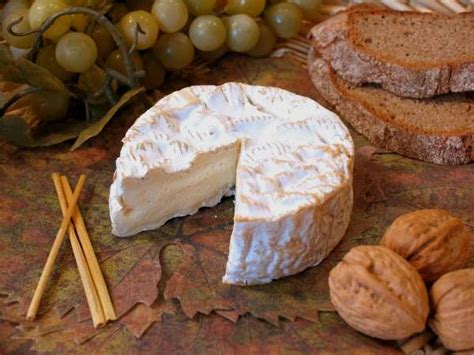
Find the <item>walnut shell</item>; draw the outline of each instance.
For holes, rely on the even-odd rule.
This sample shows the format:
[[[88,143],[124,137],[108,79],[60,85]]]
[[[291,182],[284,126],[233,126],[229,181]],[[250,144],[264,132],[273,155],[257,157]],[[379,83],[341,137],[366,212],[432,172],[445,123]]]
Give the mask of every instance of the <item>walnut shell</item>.
[[[450,350],[459,351],[463,350],[474,349],[474,268],[455,271],[445,274],[434,283],[430,292],[430,297],[434,312],[432,319],[430,319],[430,326],[433,330],[441,339],[444,346]]]
[[[398,253],[410,262],[418,271],[426,282],[433,282],[446,273],[464,267],[469,259],[470,255],[470,232],[461,220],[450,215],[447,211],[438,209],[428,209],[412,212],[398,217],[386,231],[380,244]]]
[[[381,246],[358,246],[350,250],[341,261],[331,271],[329,277],[329,284],[331,301],[341,317],[352,327],[367,335],[381,339],[394,340],[405,338],[413,334],[424,330],[429,310],[428,293],[420,275],[407,261],[393,251]]]

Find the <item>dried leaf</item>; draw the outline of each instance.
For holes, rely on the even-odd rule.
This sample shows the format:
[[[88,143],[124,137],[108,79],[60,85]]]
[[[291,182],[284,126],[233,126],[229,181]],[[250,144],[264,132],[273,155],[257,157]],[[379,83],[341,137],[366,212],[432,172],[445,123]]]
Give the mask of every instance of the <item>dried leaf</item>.
[[[395,344],[377,341],[362,335],[349,328],[334,312],[320,312],[330,309],[327,286],[327,273],[353,245],[377,243],[386,227],[399,215],[413,209],[435,207],[446,208],[474,227],[473,165],[449,167],[423,163],[367,148],[358,150],[355,167],[357,177],[354,188],[356,196],[351,223],[344,239],[323,263],[300,274],[280,280],[268,285],[247,288],[222,285],[220,281],[224,271],[229,238],[232,228],[233,204],[230,198],[211,209],[204,209],[192,216],[172,220],[158,230],[145,232],[131,238],[116,238],[111,235],[108,205],[109,189],[121,145],[120,140],[127,128],[121,120],[111,120],[107,130],[84,149],[69,152],[62,146],[37,150],[21,150],[8,155],[0,162],[0,268],[0,292],[9,308],[0,307],[0,315],[20,324],[14,339],[20,343],[11,347],[0,340],[0,349],[7,348],[8,352],[27,352],[30,343],[36,351],[92,353],[117,352],[160,352],[181,353],[240,352],[263,353],[269,352],[340,353],[346,352],[383,353],[396,352]],[[61,218],[54,191],[49,176],[55,170],[73,176],[85,170],[89,177],[80,205],[109,288],[115,292],[119,314],[124,314],[122,319],[99,330],[91,329],[81,283],[69,244],[64,244],[40,307],[40,318],[33,324],[24,322],[21,316],[31,297]],[[289,59],[246,60],[241,57],[230,57],[229,63],[240,63],[241,74],[223,61],[208,77],[191,78],[194,84],[246,79],[252,83],[282,86],[295,92],[313,96],[307,75]],[[179,306],[174,315],[155,310],[152,299],[165,289],[168,301]],[[368,144],[361,136],[353,134],[358,149]],[[290,322],[280,318],[306,317],[316,321],[319,313],[319,323],[298,319]],[[278,327],[251,315],[276,323]],[[150,326],[158,317],[163,320]],[[144,333],[138,341],[135,336]],[[368,191],[373,186],[375,193]]]
[[[151,257],[148,252],[124,278],[117,286],[113,288],[111,293],[116,308],[117,316],[121,317],[131,305],[136,304],[139,302],[144,304],[150,307],[158,297],[158,284],[161,274],[161,268],[159,262]],[[155,287],[141,287],[147,283]]]
[[[47,131],[51,133],[42,133],[41,136],[36,139],[34,146],[39,146],[43,147],[55,145],[77,137],[85,126],[85,122],[74,120],[68,121],[63,121],[56,123],[48,123]]]
[[[117,111],[130,101],[133,97],[140,93],[145,89],[141,88],[136,88],[138,89],[133,89],[123,94],[119,101],[100,119],[94,122],[82,131],[74,144],[71,149],[72,152],[79,147],[85,142],[91,138],[99,134],[105,126],[113,117],[117,112]]]
[[[24,84],[25,82],[22,74],[20,70],[13,64],[8,64],[6,65],[1,67],[0,70],[0,80],[3,81],[7,81],[19,84]]]
[[[7,139],[7,141],[18,146],[30,146],[34,141],[31,135],[32,133],[32,129],[31,127],[24,118],[17,116],[10,115],[10,116],[0,118],[0,134]]]
[[[150,255],[151,251],[156,246],[151,243],[144,243],[115,253],[115,255],[102,262],[102,267],[104,271],[114,268],[119,268],[108,281],[109,288],[116,312],[117,316],[120,317],[126,313],[131,308],[140,302],[150,307],[158,297],[158,290],[157,285],[160,279],[161,271],[159,262]],[[77,313],[79,321],[90,320],[90,313],[81,291],[79,294],[71,295],[66,299],[57,299],[56,308],[61,316],[70,311],[74,306],[80,303]],[[142,287],[146,282],[154,286],[146,287]]]
[[[155,322],[160,322],[165,314],[176,314],[176,306],[174,303],[163,300],[158,300],[153,306],[149,307],[143,304],[138,304],[127,314],[120,320],[120,323],[125,325],[128,329],[136,338],[140,338]]]
[[[28,340],[33,343],[30,350],[34,350],[38,352],[60,353],[71,352],[86,342],[98,336],[102,333],[111,331],[116,325],[110,325],[105,329],[95,329],[90,322],[77,322],[74,314],[70,314],[63,318],[59,317],[53,313],[51,313],[36,320],[33,324],[29,323],[23,323],[18,328],[22,331],[15,335],[16,339]]]
[[[27,83],[34,87],[38,87],[42,88],[46,90],[57,91],[65,91],[66,89],[62,81],[52,74],[46,69],[24,58],[18,58],[15,62],[16,66],[21,73],[25,83]]]
[[[319,309],[331,307],[327,292],[327,281],[326,277],[331,265],[325,262],[317,268],[312,268],[299,275],[275,281],[270,284],[261,286],[243,287],[227,285],[222,283],[227,257],[229,241],[231,231],[217,227],[211,231],[192,233],[188,236],[183,236],[181,247],[185,255],[184,262],[166,284],[165,298],[169,299],[174,298],[178,299],[186,315],[192,318],[198,313],[208,314],[215,310],[222,311],[233,311],[241,315],[249,313],[256,317],[264,319],[277,325],[280,317],[292,320],[298,317],[317,322]],[[201,211],[194,217],[203,220],[209,220],[208,211]],[[225,201],[226,206],[232,209],[232,201]]]
[[[23,147],[44,147],[58,144],[74,138],[78,136],[84,127],[86,123],[75,120],[69,120],[53,123],[49,123],[43,132],[34,134],[38,137],[33,137],[32,127],[25,120],[27,114],[23,111],[22,117],[12,116],[11,115],[0,118],[0,133],[11,143]]]
[[[12,64],[14,60],[8,47],[4,46],[5,45],[0,45],[0,70],[2,70],[5,66],[10,65]]]
[[[383,184],[381,178],[383,174],[380,173],[383,166],[374,162],[371,160],[373,156],[378,150],[377,148],[370,146],[364,146],[356,151],[356,156],[355,158],[357,163],[354,170],[354,184],[358,186],[358,189],[354,193],[356,201],[360,203],[363,208],[367,209],[373,203],[382,202],[386,200],[385,194],[382,188]]]
[[[300,320],[293,322],[283,320],[278,328],[266,322],[247,315],[243,316],[236,324],[217,315],[199,316],[192,320],[188,320],[184,317],[179,315],[166,317],[164,321],[157,323],[138,341],[125,334],[117,334],[116,338],[111,340],[112,344],[121,345],[122,351],[138,349],[145,353],[150,353],[158,350],[163,353],[210,354],[275,354],[296,353],[309,354],[318,353],[339,354],[343,353],[358,354],[399,354],[400,352],[390,342],[381,342],[363,335],[351,329],[334,313],[323,314],[321,324]],[[96,338],[86,346],[96,349]],[[104,346],[98,349],[103,351],[108,348]]]
[[[236,323],[240,317],[240,315],[239,313],[235,311],[223,310],[215,310],[214,312],[219,315],[233,322],[234,323]]]

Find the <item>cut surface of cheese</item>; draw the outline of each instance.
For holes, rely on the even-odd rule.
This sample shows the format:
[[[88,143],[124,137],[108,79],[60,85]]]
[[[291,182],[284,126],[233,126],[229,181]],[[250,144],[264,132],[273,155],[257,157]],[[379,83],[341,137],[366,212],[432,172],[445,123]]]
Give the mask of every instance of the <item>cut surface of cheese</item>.
[[[192,86],[176,92],[162,99],[140,117],[126,134],[111,188],[109,202],[113,235],[129,236],[145,230],[158,228],[170,219],[195,213],[199,208],[215,206],[224,196],[235,194],[235,215],[224,282],[241,285],[263,284],[284,276],[292,275],[321,262],[342,238],[348,225],[353,204],[352,179],[354,148],[349,132],[337,116],[312,100],[281,89],[234,83],[229,83],[219,86]]]

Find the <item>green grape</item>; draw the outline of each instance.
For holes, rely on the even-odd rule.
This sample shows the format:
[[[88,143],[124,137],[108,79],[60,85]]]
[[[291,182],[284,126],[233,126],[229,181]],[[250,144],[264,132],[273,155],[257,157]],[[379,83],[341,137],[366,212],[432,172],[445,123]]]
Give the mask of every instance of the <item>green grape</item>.
[[[97,58],[97,48],[93,39],[89,36],[83,33],[70,32],[63,36],[59,41],[56,47],[56,59],[61,66],[68,71],[78,73],[86,72],[95,62]]]
[[[133,11],[139,10],[148,11],[148,12],[151,10],[154,0],[126,0],[126,5]]]
[[[228,49],[227,45],[224,43],[222,46],[217,49],[213,51],[201,51],[200,54],[203,58],[210,59],[215,59],[219,58],[225,54],[226,52],[227,54]]]
[[[265,20],[269,26],[276,35],[281,38],[287,39],[293,37],[298,34],[302,21],[302,12],[296,5],[289,3],[279,3],[272,6],[266,10],[264,16]]]
[[[47,45],[49,46],[42,47],[39,52],[35,63],[50,71],[54,75],[64,82],[69,81],[76,75],[71,72],[67,71],[60,66],[56,59],[56,45]]]
[[[71,28],[79,32],[84,32],[89,22],[90,18],[88,15],[82,14],[72,14],[74,15],[70,15],[71,19]]]
[[[144,87],[149,90],[155,89],[161,86],[165,80],[166,72],[165,70],[157,58],[151,53],[145,53],[143,56],[143,60],[145,73],[145,77],[142,80]]]
[[[226,39],[226,29],[221,19],[213,15],[203,15],[196,18],[192,23],[189,30],[189,35],[192,42],[195,47],[203,51],[212,51],[216,50],[222,46]]]
[[[15,12],[10,12],[9,16],[4,19],[2,23],[2,35],[5,40],[12,46],[18,48],[26,49],[31,48],[34,41],[34,35],[22,36],[18,36],[10,34],[7,29],[10,24],[20,18],[22,18],[21,22],[15,25],[12,29],[15,32],[19,33],[23,33],[31,31],[31,28],[28,19],[28,9],[20,9]]]
[[[120,50],[115,50],[107,57],[106,62],[106,66],[118,72],[127,77],[128,77],[124,60]],[[144,69],[144,66],[142,58],[138,52],[134,52],[130,58],[135,71],[142,70]]]
[[[23,97],[18,100],[8,109],[12,111],[18,108],[25,107],[29,107],[40,122],[49,121],[56,121],[65,118],[69,108],[70,98],[66,93],[54,91],[40,91]]]
[[[136,33],[138,24],[144,33],[138,32],[136,48],[140,50],[150,48],[156,41],[158,37],[159,29],[156,19],[149,13],[143,10],[139,10],[128,13],[120,20],[118,27],[122,33],[127,43],[131,46],[135,41]]]
[[[66,115],[69,107],[70,102],[70,98],[68,94],[60,92],[52,91],[46,91],[42,92],[39,92],[33,95],[36,98],[37,102],[35,106],[36,107],[36,111],[42,121],[54,121],[63,119]]]
[[[102,88],[106,78],[106,73],[101,68],[94,64],[89,70],[80,74],[78,80],[78,85],[83,91],[88,93],[93,94]]]
[[[185,0],[187,6],[190,12],[195,16],[197,16],[207,14],[211,14],[216,6],[216,0]]]
[[[256,17],[262,13],[265,8],[266,2],[265,0],[228,0],[227,5],[225,8],[225,12],[232,15],[235,14],[246,14],[251,16]]]
[[[176,69],[176,70],[184,68],[192,62],[194,55],[194,48],[189,38],[184,33],[174,33],[172,34],[168,34],[161,36],[153,48],[153,53],[161,62],[165,69]]]
[[[88,0],[63,0],[63,2],[70,6],[87,6],[87,4]]]
[[[119,22],[123,16],[124,16],[131,11],[129,9],[125,4],[121,3],[115,3],[112,7],[107,13],[107,16],[111,21],[114,24]]]
[[[227,5],[227,0],[216,0],[216,4],[214,8],[214,11],[219,14],[224,12],[224,10]]]
[[[232,51],[239,52],[245,52],[251,49],[258,42],[259,34],[259,28],[254,19],[247,15],[243,14],[239,14],[224,18],[224,22],[227,32],[227,37],[226,41],[227,45]]]
[[[107,99],[104,94],[96,96],[97,92],[102,89],[106,79],[106,75],[105,71],[96,65],[93,65],[89,70],[85,72],[80,74],[78,80],[78,85],[81,90],[88,94],[88,99],[89,103],[96,104],[100,104],[105,103]]]
[[[98,57],[105,60],[108,56],[116,47],[116,45],[110,32],[103,26],[97,23],[93,28],[91,32],[91,36],[96,44],[98,53]]]
[[[169,33],[173,33],[178,31],[184,27],[188,19],[188,9],[185,3],[181,0],[156,0],[153,6],[151,11],[152,15],[156,18],[159,24],[160,29],[164,32]]]
[[[70,98],[68,94],[64,93],[60,93],[53,91],[48,91],[37,93],[40,99],[40,106],[39,111],[43,121],[61,120],[65,118],[67,114],[70,102]]]
[[[52,15],[60,11],[64,10],[69,6],[61,0],[35,0],[29,11],[29,22],[32,29],[37,29]],[[49,29],[43,33],[43,37],[50,39],[56,39],[68,31],[71,24],[71,16],[63,16],[57,19]]]
[[[296,5],[302,10],[304,18],[308,19],[309,20],[314,20],[318,19],[318,14],[322,4],[322,0],[287,0],[287,2],[292,3]]]
[[[274,33],[264,24],[258,24],[260,33],[259,39],[256,45],[246,53],[253,57],[261,57],[268,56],[273,50],[276,44],[276,37]]]
[[[2,16],[2,20],[5,18],[10,17],[11,14],[16,15],[19,11],[27,9],[29,9],[31,3],[27,0],[9,0],[11,1],[7,1],[2,10],[0,14]]]

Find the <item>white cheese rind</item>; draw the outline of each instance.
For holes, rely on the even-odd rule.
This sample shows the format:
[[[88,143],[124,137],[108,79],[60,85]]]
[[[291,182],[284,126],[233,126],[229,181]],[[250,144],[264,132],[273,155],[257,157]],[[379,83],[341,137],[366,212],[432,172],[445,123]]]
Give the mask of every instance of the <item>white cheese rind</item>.
[[[279,278],[296,274],[311,266],[317,265],[327,256],[343,237],[349,224],[353,201],[352,184],[348,184],[338,191],[321,206],[309,207],[300,211],[293,215],[282,218],[277,221],[263,222],[244,222],[236,223],[233,230],[230,245],[229,256],[223,282],[228,284],[247,285],[265,284]]]
[[[348,131],[336,115],[311,100],[280,89],[230,83],[220,86],[197,86],[184,89],[167,96],[139,118],[126,134],[110,195],[110,210],[113,232],[117,236],[132,235],[140,231],[157,228],[171,218],[194,213],[199,207],[216,205],[223,196],[234,193],[232,188],[236,184],[236,195],[234,224],[224,282],[244,285],[265,283],[277,278],[293,274],[320,262],[341,239],[347,227],[352,207],[352,174],[354,147]]]

